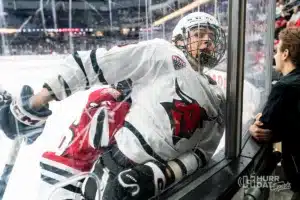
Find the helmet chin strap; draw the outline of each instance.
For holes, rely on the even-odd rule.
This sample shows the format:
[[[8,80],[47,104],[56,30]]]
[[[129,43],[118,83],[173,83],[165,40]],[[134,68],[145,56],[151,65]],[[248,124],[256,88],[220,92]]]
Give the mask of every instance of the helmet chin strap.
[[[201,67],[199,62],[197,62],[197,60],[188,53],[187,56],[186,54],[187,59],[191,65],[193,69],[201,74],[203,74],[203,68]]]

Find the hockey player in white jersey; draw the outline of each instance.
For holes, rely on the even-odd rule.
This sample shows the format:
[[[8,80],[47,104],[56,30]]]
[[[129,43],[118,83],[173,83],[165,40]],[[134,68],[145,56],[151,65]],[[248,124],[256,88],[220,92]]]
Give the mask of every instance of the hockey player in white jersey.
[[[123,125],[113,136],[117,144],[110,146],[102,145],[102,141],[109,137],[102,131],[95,131],[88,136],[94,148],[107,148],[107,152],[102,155],[95,164],[92,171],[97,174],[102,181],[103,185],[100,195],[102,199],[146,199],[157,194],[173,183],[179,181],[183,176],[191,173],[206,164],[215,151],[221,139],[224,128],[224,114],[223,107],[225,100],[221,90],[212,79],[202,73],[204,67],[211,68],[215,67],[224,55],[226,44],[225,34],[216,19],[210,15],[200,12],[196,12],[188,15],[181,19],[173,31],[172,43],[159,39],[155,39],[121,47],[115,47],[107,51],[103,49],[81,52],[76,52],[66,58],[59,73],[45,83],[42,91],[28,98],[24,110],[24,101],[13,101],[11,111],[17,119],[25,124],[32,125],[44,123],[51,113],[47,107],[48,103],[52,100],[62,100],[80,90],[84,90],[96,84],[113,84],[129,78],[132,82],[132,90],[130,95],[132,103]],[[83,188],[84,199],[94,199],[96,195],[95,183],[87,178]]]

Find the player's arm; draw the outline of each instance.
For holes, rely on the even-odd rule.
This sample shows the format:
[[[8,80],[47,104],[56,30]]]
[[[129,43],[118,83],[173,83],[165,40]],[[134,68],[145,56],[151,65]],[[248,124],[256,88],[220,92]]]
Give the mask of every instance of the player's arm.
[[[114,182],[114,191],[112,195],[116,198],[113,199],[148,199],[159,194],[164,190],[173,184],[177,183],[187,176],[192,174],[198,169],[205,166],[207,162],[204,155],[202,150],[196,148],[195,151],[185,153],[181,155],[177,158],[172,160],[165,164],[160,163],[156,161],[151,161],[146,163],[142,165],[138,165],[131,169],[125,170],[119,173],[118,178]]]
[[[282,126],[283,121],[283,117],[281,116],[285,116],[284,112],[287,112],[283,109],[286,108],[287,103],[286,101],[289,97],[289,92],[285,85],[281,84],[276,84],[272,89],[262,113],[262,115],[259,120],[264,125],[259,128],[268,129],[272,131],[271,139],[272,141],[277,140],[281,137],[277,133],[277,132],[281,132],[281,129],[285,126]]]
[[[29,144],[33,143],[42,132],[46,120],[51,114],[51,112],[46,105],[46,107],[41,107],[38,109],[32,109],[30,103],[30,98],[33,94],[32,87],[24,85],[19,95],[15,97],[11,96],[7,91],[0,89],[0,126],[1,128],[8,138],[13,139],[19,135],[26,137],[26,142]]]
[[[152,56],[154,53],[158,42],[139,42],[141,43],[119,47],[115,47],[106,52],[104,49],[99,49],[91,51],[78,52],[68,56],[60,67],[59,72],[44,84],[43,90],[35,95],[32,99],[32,105],[35,107],[45,104],[52,100],[61,100],[73,94],[78,91],[89,89],[92,85],[99,84],[113,84],[123,80],[130,79],[134,82],[140,79],[151,71],[154,65],[153,64]]]

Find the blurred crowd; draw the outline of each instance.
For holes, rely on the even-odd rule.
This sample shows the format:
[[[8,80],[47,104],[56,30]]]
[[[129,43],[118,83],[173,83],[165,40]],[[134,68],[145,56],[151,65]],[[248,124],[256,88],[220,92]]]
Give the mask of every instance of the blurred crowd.
[[[11,34],[3,34],[4,42],[1,42],[0,49],[2,54],[25,55],[46,54],[50,54],[54,53],[61,54],[69,53],[75,50],[83,50],[101,47],[109,48],[115,45],[121,45],[125,43],[139,42],[137,41],[159,37],[169,40],[172,30],[177,22],[176,20],[166,24],[163,31],[161,26],[155,27],[151,29],[151,24],[157,20],[193,2],[193,0],[184,0],[180,1],[174,1],[158,9],[147,10],[148,16],[146,16],[146,9],[144,5],[132,5],[132,7],[117,9],[112,9],[111,12],[96,9],[92,7],[92,2],[83,9],[76,9],[72,10],[72,27],[85,30],[76,33],[39,31],[34,32],[35,29],[52,28],[69,28],[69,21],[68,10],[62,6],[56,6],[55,12],[57,16],[55,22],[52,10],[44,10],[44,19],[35,10],[5,9],[6,15],[6,27],[11,28],[16,28],[21,26],[28,31]],[[227,0],[219,0],[217,17],[221,20],[223,25],[227,26]],[[199,6],[200,10],[214,15],[214,2]],[[153,4],[162,4],[167,1],[152,1]],[[86,28],[93,30],[91,31],[86,31]],[[32,30],[29,33],[28,29]]]
[[[12,34],[3,34],[4,42],[1,42],[0,48],[1,54],[27,55],[56,53],[60,54],[65,53],[69,53],[75,50],[83,50],[100,47],[104,47],[109,48],[114,45],[121,45],[130,42],[136,42],[144,38],[139,36],[145,34],[146,25],[151,26],[150,24],[164,16],[187,5],[193,0],[186,0],[181,3],[175,1],[164,8],[154,10],[146,16],[146,9],[144,5],[134,5],[127,7],[115,9],[112,7],[111,11],[105,10],[98,10],[93,6],[93,2],[87,3],[84,9],[72,9],[72,27],[81,29],[80,31],[71,33],[67,32],[41,31],[41,29],[58,28],[69,28],[69,10],[62,6],[58,5],[55,10],[56,18],[52,10],[44,10],[43,16],[34,10],[14,9],[8,9],[4,8],[6,14],[5,19],[7,28],[17,28],[22,27],[24,31]],[[153,3],[162,3],[155,1]],[[38,29],[39,31],[33,31]]]
[[[275,48],[278,43],[278,35],[280,31],[287,27],[300,27],[300,1],[298,0],[277,0],[276,3],[276,12],[275,31],[275,39],[274,44]]]
[[[92,9],[90,5],[85,9],[72,11],[72,27],[84,28],[84,30],[76,33],[60,32],[49,32],[45,31],[35,32],[23,32],[12,34],[4,34],[1,41],[0,49],[2,54],[22,55],[47,54],[64,54],[76,50],[81,50],[92,49],[100,47],[110,48],[114,45],[120,45],[157,37],[164,38],[170,41],[173,28],[178,20],[170,20],[163,28],[162,26],[156,27],[151,30],[150,24],[159,19],[183,7],[192,2],[192,0],[176,1],[161,9],[156,9],[146,15],[146,8],[143,6],[133,6],[128,8],[114,9],[111,12]],[[30,11],[9,9],[5,10],[7,14],[5,18],[8,28],[19,28],[26,20],[30,18],[23,27],[27,29],[68,27],[69,23],[68,12],[64,7],[56,6],[56,15],[60,17],[54,22],[54,14],[49,10],[45,10],[43,20],[40,14],[36,14],[34,10]],[[263,57],[263,53],[264,39],[261,34],[266,30],[266,11],[261,9],[261,0],[250,0],[247,5],[248,13],[247,23],[255,25],[248,26],[247,34],[248,42],[247,49],[250,56],[249,62],[257,68],[262,67],[258,64]],[[278,42],[278,34],[284,27],[300,26],[300,0],[276,0],[276,11],[275,36],[274,47]],[[200,6],[199,10],[209,13],[216,16],[225,30],[227,30],[228,22],[228,1],[224,0],[218,0],[218,7],[215,11],[215,5],[213,1]],[[158,4],[165,1],[158,0],[153,2]],[[92,31],[85,31],[86,28],[92,28]],[[128,29],[124,34],[124,28]]]
[[[24,42],[25,39],[14,38],[10,45],[8,46],[10,55],[27,55],[60,54],[64,54],[71,53],[72,49],[75,51],[81,51],[91,49],[102,48],[100,47],[110,48],[116,45],[122,45],[128,43],[134,43],[139,40],[132,38],[112,37],[101,37],[103,38],[87,36],[75,37],[69,37],[69,36],[65,39],[42,37],[26,38],[27,42]]]

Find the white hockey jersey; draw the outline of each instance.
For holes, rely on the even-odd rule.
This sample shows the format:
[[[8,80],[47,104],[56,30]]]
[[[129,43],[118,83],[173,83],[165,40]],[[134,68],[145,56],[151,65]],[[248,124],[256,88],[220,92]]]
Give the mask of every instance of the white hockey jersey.
[[[141,163],[155,159],[162,162],[173,159],[197,146],[203,150],[203,162],[210,158],[218,146],[224,130],[224,123],[222,105],[225,101],[221,89],[209,83],[206,77],[193,70],[183,52],[161,38],[120,47],[115,47],[107,51],[103,49],[81,52],[77,52],[67,57],[56,77],[46,82],[43,87],[50,89],[57,100],[61,100],[80,90],[84,90],[95,84],[113,84],[129,78],[132,82],[132,91],[131,95],[132,103],[130,110],[125,119],[125,125],[114,135],[119,148],[128,158],[137,163]]]

